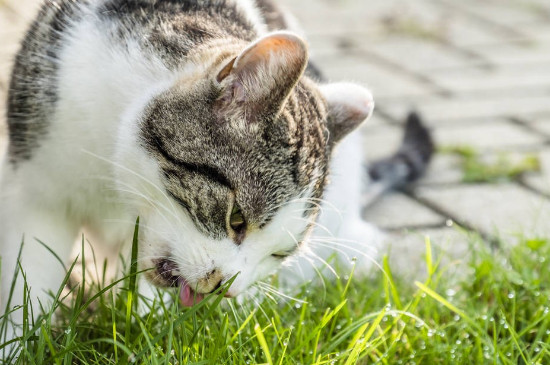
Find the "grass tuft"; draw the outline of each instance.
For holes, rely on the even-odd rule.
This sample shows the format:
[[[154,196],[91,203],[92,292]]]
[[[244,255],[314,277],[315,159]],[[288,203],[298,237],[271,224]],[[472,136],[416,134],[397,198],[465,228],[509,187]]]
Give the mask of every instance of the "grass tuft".
[[[176,293],[168,301],[160,294],[151,302],[139,295],[136,278],[142,274],[134,264],[137,257],[138,225],[136,221],[136,233],[127,277],[111,284],[83,282],[64,299],[65,287],[52,294],[54,308],[41,315],[26,302],[19,310],[25,310],[26,319],[18,356],[7,356],[2,362],[6,364],[273,364],[449,364],[453,363],[550,364],[550,279],[550,241],[544,238],[524,239],[518,245],[492,253],[480,238],[471,237],[472,255],[460,264],[463,277],[457,279],[432,248],[433,241],[426,240],[426,279],[414,285],[411,278],[392,272],[388,259],[383,262],[384,271],[367,278],[353,278],[353,272],[325,283],[311,283],[298,288],[279,289],[301,300],[275,295],[258,295],[243,303],[212,295],[192,308],[179,308]],[[137,310],[143,304],[151,309],[144,312]],[[75,263],[68,268],[67,280]]]
[[[526,173],[540,171],[540,162],[537,156],[532,154],[528,154],[518,161],[516,161],[508,154],[504,153],[500,153],[495,160],[487,160],[477,151],[471,147],[467,146],[454,146],[450,147],[441,148],[440,152],[459,156],[461,160],[460,164],[463,172],[463,182],[470,183],[479,183],[504,182],[517,180],[521,176]]]

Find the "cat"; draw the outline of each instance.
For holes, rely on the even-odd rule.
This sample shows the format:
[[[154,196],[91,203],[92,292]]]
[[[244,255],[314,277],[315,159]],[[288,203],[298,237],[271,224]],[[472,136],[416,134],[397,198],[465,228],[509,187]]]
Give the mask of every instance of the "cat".
[[[288,16],[267,0],[46,0],[30,29],[15,60],[8,96],[7,115],[9,138],[8,152],[2,165],[0,207],[0,251],[2,258],[1,306],[7,311],[21,303],[24,288],[20,276],[8,308],[6,302],[18,263],[21,244],[20,264],[30,288],[30,298],[35,310],[49,301],[48,291],[57,290],[66,272],[59,261],[68,261],[71,247],[82,227],[94,233],[94,247],[115,251],[131,240],[136,216],[140,218],[139,264],[149,282],[159,287],[177,287],[181,304],[189,307],[234,277],[226,296],[235,297],[307,248],[307,241],[327,230],[336,236],[367,243],[362,246],[343,248],[355,257],[377,241],[377,230],[361,220],[361,188],[363,173],[360,135],[353,131],[373,113],[374,101],[369,89],[349,82],[327,83],[309,60],[307,45],[302,36],[290,30]],[[405,135],[416,137],[393,157],[373,165],[369,175],[383,189],[414,179],[424,170],[431,153],[426,132],[413,115]],[[21,309],[11,314],[15,323],[21,323]]]

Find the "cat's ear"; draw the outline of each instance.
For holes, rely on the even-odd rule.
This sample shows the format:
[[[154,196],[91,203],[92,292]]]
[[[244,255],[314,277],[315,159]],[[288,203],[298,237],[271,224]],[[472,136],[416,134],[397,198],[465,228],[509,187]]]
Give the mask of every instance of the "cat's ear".
[[[296,35],[288,32],[276,32],[265,36],[256,41],[246,48],[242,53],[225,65],[217,75],[216,80],[222,86],[222,93],[216,104],[219,114],[229,119],[236,119],[251,123],[277,114],[280,110],[290,92],[304,72],[308,59],[307,47],[303,40]]]
[[[320,89],[326,100],[328,105],[328,110],[327,127],[330,133],[329,140],[332,143],[336,143],[356,128],[372,114],[374,107],[374,101],[371,92],[363,87],[352,83],[342,82],[340,83],[333,83],[322,85]]]

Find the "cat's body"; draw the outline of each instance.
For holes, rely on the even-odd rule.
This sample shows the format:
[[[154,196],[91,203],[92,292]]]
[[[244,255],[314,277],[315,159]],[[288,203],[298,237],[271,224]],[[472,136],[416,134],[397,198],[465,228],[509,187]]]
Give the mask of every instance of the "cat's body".
[[[95,1],[49,0],[31,29],[15,62],[8,103],[9,149],[1,170],[0,247],[2,258],[2,295],[0,303],[4,308],[15,268],[20,242],[25,238],[21,261],[36,309],[38,299],[47,304],[47,291],[57,289],[64,275],[63,267],[38,239],[65,261],[82,226],[95,233],[97,243],[114,252],[130,241],[136,216],[140,216],[140,263],[143,268],[155,268],[147,273],[149,281],[162,286],[179,286],[182,304],[192,305],[194,296],[213,291],[230,278],[237,276],[228,294],[233,297],[278,267],[287,256],[298,252],[314,225],[321,204],[325,207],[313,236],[337,236],[372,244],[375,230],[360,220],[361,149],[358,135],[342,146],[327,196],[331,204],[321,203],[333,146],[371,114],[374,104],[369,91],[354,84],[319,84],[303,74],[308,62],[306,45],[296,34],[281,32],[269,33],[287,24],[285,18],[269,1],[237,0],[101,0]],[[10,308],[21,302],[23,287],[19,278]],[[365,246],[348,250],[349,255],[361,256]]]

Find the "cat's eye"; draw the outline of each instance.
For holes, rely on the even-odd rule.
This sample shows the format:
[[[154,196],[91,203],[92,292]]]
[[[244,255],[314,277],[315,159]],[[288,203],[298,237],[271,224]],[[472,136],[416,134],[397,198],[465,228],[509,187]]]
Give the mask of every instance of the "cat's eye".
[[[240,208],[237,204],[234,204],[231,213],[229,221],[230,226],[233,231],[238,234],[242,234],[246,228],[246,222],[244,218],[244,216]]]
[[[288,251],[284,251],[276,252],[270,255],[274,258],[282,260],[290,256],[294,253],[294,250],[286,250]]]

